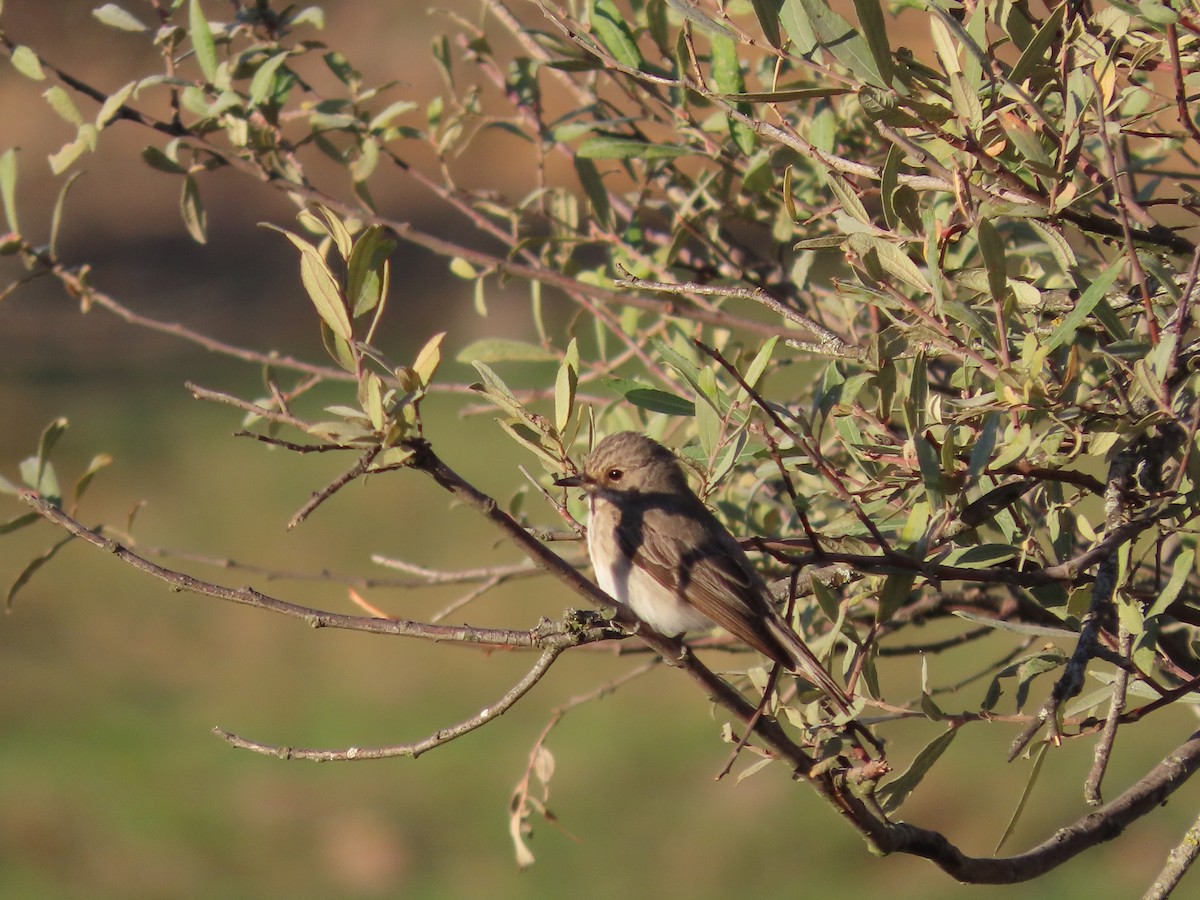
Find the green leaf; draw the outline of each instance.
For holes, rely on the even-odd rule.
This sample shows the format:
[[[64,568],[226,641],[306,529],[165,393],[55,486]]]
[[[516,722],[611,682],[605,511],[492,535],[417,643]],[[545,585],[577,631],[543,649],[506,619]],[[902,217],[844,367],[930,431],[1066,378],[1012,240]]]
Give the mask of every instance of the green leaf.
[[[592,207],[596,220],[605,228],[613,228],[613,219],[609,196],[598,170],[592,161],[577,155],[573,160],[577,176]]]
[[[156,170],[175,175],[186,175],[187,169],[156,146],[148,145],[143,150],[141,154],[143,161]]]
[[[19,73],[32,80],[37,81],[45,80],[46,76],[37,54],[29,46],[19,45],[11,50],[10,62]]]
[[[744,89],[744,78],[737,52],[737,44],[731,36],[717,35],[712,38],[711,46],[712,60],[712,75],[718,91],[726,95],[740,94]],[[753,153],[757,137],[754,129],[737,117],[729,114],[727,121],[730,135],[741,152],[748,157]],[[742,115],[751,115],[752,110],[748,103],[739,103],[735,106]]]
[[[1052,65],[1055,61],[1047,56],[1047,52],[1054,41],[1058,39],[1066,11],[1066,4],[1058,4],[1053,9],[1043,25],[1022,53],[1009,75],[1009,79],[1013,84],[1020,85],[1032,72],[1036,65]]]
[[[1011,835],[1021,816],[1039,776],[1046,753],[1050,746],[1050,742],[1042,742],[1034,752],[1033,763],[1029,778],[1024,788],[1015,810],[997,844],[993,854],[998,855],[1004,844]]]
[[[1017,554],[1017,549],[1007,544],[981,544],[955,550],[939,562],[943,565],[970,568],[987,568],[1014,558]]]
[[[522,362],[538,362],[557,361],[555,354],[541,346],[518,340],[502,338],[485,338],[476,341],[463,348],[455,357],[459,362],[472,363],[479,361],[486,363],[517,361]]]
[[[106,3],[92,11],[92,15],[103,24],[124,31],[138,33],[147,31],[148,27],[135,16],[127,11],[116,3]]]
[[[36,512],[29,512],[11,519],[6,522],[0,523],[0,535],[8,534],[39,521],[42,517]]]
[[[955,609],[954,615],[967,621],[997,629],[1019,634],[1061,638],[1076,638],[1078,633],[1065,627],[1060,628],[1000,620]]]
[[[880,788],[877,797],[883,809],[889,813],[898,810],[907,799],[940,757],[949,747],[958,733],[958,728],[953,727],[943,732],[927,744],[917,755],[907,770]]]
[[[764,34],[771,46],[777,49],[782,48],[782,42],[780,28],[780,11],[782,4],[782,0],[752,0],[755,15]]]
[[[356,318],[374,308],[382,300],[389,277],[389,257],[395,248],[395,241],[390,238],[386,229],[380,225],[371,225],[354,241],[347,263],[347,300]]]
[[[655,160],[676,158],[693,152],[690,148],[672,144],[655,144],[635,139],[609,136],[594,136],[582,142],[575,152],[577,156],[584,159],[632,159]]]
[[[0,155],[0,201],[3,205],[6,220],[10,230],[15,233],[20,233],[15,195],[16,183],[18,173],[15,149],[9,148]]]
[[[694,416],[696,411],[695,403],[677,395],[654,388],[644,387],[635,387],[624,393],[624,399],[637,407],[668,415],[679,416]]]
[[[573,412],[578,380],[577,363],[568,356],[562,360],[556,375],[555,388],[555,426],[560,434],[564,433],[570,421]]]
[[[900,609],[907,599],[915,581],[915,574],[910,572],[897,572],[886,576],[884,583],[879,593],[878,607],[876,613],[876,621],[880,623],[886,623],[896,611]]]
[[[214,38],[208,22],[201,8],[200,0],[189,0],[189,24],[188,29],[198,64],[207,82],[212,83],[216,79],[218,64]]]
[[[810,53],[811,46],[804,46],[810,40],[829,52],[859,80],[880,88],[889,88],[876,63],[870,47],[861,34],[853,28],[847,20],[832,10],[824,0],[784,0],[780,18],[791,37],[796,40],[802,53]]]
[[[1055,349],[1070,339],[1081,324],[1103,298],[1105,294],[1115,281],[1125,264],[1125,258],[1118,258],[1107,267],[1088,287],[1077,302],[1073,310],[1054,329],[1046,340],[1044,346],[1050,350]]]
[[[998,413],[988,413],[985,417],[983,426],[976,439],[972,448],[969,460],[969,481],[973,483],[979,479],[985,470],[995,447],[1000,424],[1000,417]]]
[[[69,426],[69,421],[64,417],[59,417],[48,424],[44,429],[40,437],[36,458],[37,464],[36,479],[29,485],[42,494],[48,489],[45,483],[45,471],[49,468],[51,456],[54,448]],[[58,497],[57,483],[55,484],[52,493]]]
[[[196,179],[189,173],[184,180],[180,203],[181,214],[186,228],[193,240],[202,245],[207,242],[206,229],[206,215]]]
[[[631,31],[613,0],[594,0],[591,10],[591,26],[598,40],[618,62],[627,67],[638,70],[642,64],[642,58],[635,39]]]
[[[427,387],[431,382],[441,362],[440,346],[447,332],[439,332],[431,337],[418,353],[412,367],[421,382],[422,386]]]
[[[266,99],[272,95],[275,84],[275,77],[279,68],[291,53],[285,51],[272,56],[260,65],[253,76],[249,89],[249,105],[253,107],[261,105]]]
[[[533,417],[515,397],[501,378],[487,364],[474,359],[471,363],[483,378],[484,384],[477,387],[497,406],[510,414],[513,418],[529,422],[533,421]]]
[[[994,301],[1002,304],[1006,296],[1007,280],[1007,267],[1005,250],[1003,240],[990,222],[986,219],[980,221],[977,228],[977,235],[981,253],[987,273],[989,290]]]
[[[42,554],[32,560],[18,575],[8,590],[6,597],[6,608],[11,610],[16,595],[29,581],[36,572],[49,561],[67,544],[74,539],[74,535],[68,535],[52,546]]]
[[[105,452],[94,457],[85,471],[77,480],[73,489],[72,502],[72,515],[78,506],[82,497],[99,471],[113,462],[113,457]]]
[[[75,140],[66,144],[55,153],[49,155],[48,160],[51,170],[56,175],[62,174],[86,151],[90,148],[93,142],[85,132],[85,129],[95,129],[90,124],[81,127],[79,135]]]
[[[946,504],[943,480],[943,475],[937,453],[930,442],[922,435],[918,434],[914,437],[913,441],[923,481],[931,510],[941,509]]]
[[[349,342],[353,334],[348,312],[334,277],[321,253],[309,242],[287,230],[269,223],[261,223],[266,227],[278,232],[288,238],[301,253],[301,272],[302,282],[319,315],[336,337]]]
[[[83,118],[72,99],[63,88],[56,85],[46,90],[43,95],[53,110],[65,121],[72,125],[78,126],[83,123]]]
[[[95,125],[97,129],[102,129],[112,122],[138,85],[138,81],[134,80],[128,83],[106,98],[95,118]]]
[[[57,248],[66,198],[72,187],[82,175],[82,172],[75,172],[66,180],[59,191],[53,208],[48,246],[51,258],[57,259],[58,255]]]
[[[893,76],[893,63],[884,15],[879,0],[854,0],[854,7],[868,47],[876,67],[884,84],[891,84]]]
[[[1166,613],[1171,604],[1176,600],[1183,588],[1193,568],[1195,553],[1193,549],[1185,547],[1180,552],[1172,564],[1172,574],[1167,584],[1153,604],[1146,612],[1146,619]]]

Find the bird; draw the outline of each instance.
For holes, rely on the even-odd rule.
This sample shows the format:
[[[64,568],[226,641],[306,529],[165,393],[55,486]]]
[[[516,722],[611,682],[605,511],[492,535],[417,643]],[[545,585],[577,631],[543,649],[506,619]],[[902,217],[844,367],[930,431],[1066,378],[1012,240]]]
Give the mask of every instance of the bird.
[[[625,430],[602,439],[587,458],[580,473],[555,479],[555,486],[583,489],[588,499],[587,539],[589,555],[598,585],[651,629],[669,638],[718,626],[788,670],[810,679],[844,713],[849,713],[850,699],[774,606],[768,588],[736,540],[689,486],[682,467],[669,449],[643,434]]]

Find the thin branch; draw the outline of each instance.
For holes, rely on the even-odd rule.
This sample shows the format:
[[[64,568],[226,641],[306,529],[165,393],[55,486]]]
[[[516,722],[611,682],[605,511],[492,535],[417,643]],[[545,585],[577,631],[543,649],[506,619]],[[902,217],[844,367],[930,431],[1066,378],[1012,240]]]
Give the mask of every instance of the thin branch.
[[[301,759],[322,762],[379,759],[401,756],[414,758],[465,735],[487,724],[505,713],[529,691],[546,673],[566,647],[553,647],[545,650],[525,676],[494,704],[484,708],[477,714],[454,725],[441,729],[426,737],[410,743],[373,748],[361,748],[353,747],[342,750],[324,750],[286,747],[266,744],[239,736],[218,727],[212,731],[234,747],[286,759]]]
[[[1189,829],[1179,844],[1170,851],[1166,864],[1155,881],[1144,895],[1142,900],[1165,900],[1169,897],[1200,854],[1200,818],[1198,818]]]
[[[1117,730],[1121,722],[1121,714],[1125,707],[1129,673],[1124,667],[1117,669],[1112,688],[1112,695],[1109,711],[1100,739],[1097,743],[1094,754],[1094,761],[1084,786],[1085,801],[1090,805],[1096,806],[1102,804],[1101,784],[1109,762],[1115,741]],[[1123,657],[1129,657],[1131,638],[1128,629],[1122,624],[1119,629],[1118,652]]]
[[[249,587],[233,588],[202,580],[158,565],[117,542],[85,526],[33,491],[23,490],[16,496],[48,521],[138,570],[166,583],[174,590],[222,599],[299,619],[316,629],[324,627],[491,647],[538,649],[562,648],[620,637],[620,633],[605,627],[580,626],[578,622],[543,623],[528,631],[464,626],[445,626],[400,619],[366,617],[332,613],[296,604],[270,596]]]

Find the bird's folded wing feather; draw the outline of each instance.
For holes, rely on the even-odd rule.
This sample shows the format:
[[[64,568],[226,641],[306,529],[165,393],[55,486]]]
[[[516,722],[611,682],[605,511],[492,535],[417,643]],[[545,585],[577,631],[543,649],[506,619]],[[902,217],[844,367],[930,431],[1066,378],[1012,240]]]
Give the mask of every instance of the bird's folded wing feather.
[[[698,527],[689,529],[664,527],[661,519],[667,515],[656,508],[645,511],[644,533],[649,536],[633,546],[622,536],[627,545],[623,548],[655,581],[684,598],[703,615],[738,639],[771,658],[787,663],[788,659],[774,636],[765,629],[765,600],[761,597],[759,582],[740,550],[729,536],[729,546],[712,538],[712,531]]]

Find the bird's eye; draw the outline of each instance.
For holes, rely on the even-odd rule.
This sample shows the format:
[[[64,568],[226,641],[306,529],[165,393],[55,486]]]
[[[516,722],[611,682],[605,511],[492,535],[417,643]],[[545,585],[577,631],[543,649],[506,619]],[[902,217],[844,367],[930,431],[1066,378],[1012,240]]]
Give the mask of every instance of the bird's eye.
[[[611,468],[606,474],[607,479],[614,482],[619,481],[623,475],[623,471],[618,468]]]

